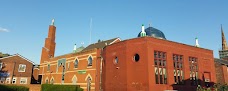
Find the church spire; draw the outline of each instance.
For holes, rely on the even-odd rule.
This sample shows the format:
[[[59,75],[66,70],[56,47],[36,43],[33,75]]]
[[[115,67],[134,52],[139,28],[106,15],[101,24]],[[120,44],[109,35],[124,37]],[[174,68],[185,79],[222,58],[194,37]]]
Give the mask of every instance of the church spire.
[[[223,30],[223,28],[221,24],[221,28],[222,38],[222,50],[227,50],[227,48],[228,50],[227,45],[225,37]]]

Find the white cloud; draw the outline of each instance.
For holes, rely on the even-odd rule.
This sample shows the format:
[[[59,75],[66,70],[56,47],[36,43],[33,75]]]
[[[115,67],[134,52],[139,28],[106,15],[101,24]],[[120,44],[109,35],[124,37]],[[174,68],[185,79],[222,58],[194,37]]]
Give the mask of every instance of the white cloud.
[[[9,32],[9,30],[5,28],[0,27],[0,32]]]

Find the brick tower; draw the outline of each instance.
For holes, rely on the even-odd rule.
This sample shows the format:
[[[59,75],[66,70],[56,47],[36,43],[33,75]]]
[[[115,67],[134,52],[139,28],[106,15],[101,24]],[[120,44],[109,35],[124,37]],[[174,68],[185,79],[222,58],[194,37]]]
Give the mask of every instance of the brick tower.
[[[40,63],[41,65],[44,61],[48,61],[50,59],[48,58],[54,57],[55,51],[55,44],[56,46],[55,39],[56,27],[54,25],[54,20],[53,18],[51,25],[49,27],[48,36],[45,40],[45,43],[43,48],[42,46],[42,50]]]

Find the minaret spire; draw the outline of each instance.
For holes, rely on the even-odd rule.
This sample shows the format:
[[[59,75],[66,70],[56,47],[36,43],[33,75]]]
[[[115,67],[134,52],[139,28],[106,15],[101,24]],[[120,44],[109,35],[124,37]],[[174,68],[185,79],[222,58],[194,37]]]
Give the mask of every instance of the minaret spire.
[[[195,41],[195,45],[196,47],[200,47],[199,43],[198,42],[198,38],[196,36]]]
[[[223,30],[222,24],[221,23],[221,27],[222,39],[222,50],[227,50],[228,49],[227,46],[226,40]]]
[[[52,19],[52,21],[51,25],[55,26],[54,25],[54,21],[56,20]]]
[[[142,29],[140,34],[140,38],[141,37],[147,36],[146,35],[145,29],[143,23],[142,25]]]
[[[54,57],[55,52],[55,48],[56,44],[55,41],[56,27],[54,25],[54,20],[53,18],[52,23],[53,24],[49,25],[48,35],[46,39],[45,37],[45,42],[43,48],[42,46],[41,58],[40,63],[44,63],[43,62],[48,60],[53,57]]]
[[[74,46],[73,53],[76,53],[76,48],[77,50],[76,43]]]

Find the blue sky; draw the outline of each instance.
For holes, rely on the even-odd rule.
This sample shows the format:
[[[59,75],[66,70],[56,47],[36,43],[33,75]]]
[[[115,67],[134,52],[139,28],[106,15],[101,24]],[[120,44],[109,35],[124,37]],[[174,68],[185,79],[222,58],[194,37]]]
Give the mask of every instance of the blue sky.
[[[2,0],[0,6],[0,37],[1,41],[0,46],[0,52],[13,54],[18,53],[27,58],[37,63],[40,61],[41,49],[44,44],[44,40],[47,36],[48,31],[48,27],[51,23],[51,21],[54,17],[57,29],[56,38],[56,47],[55,56],[72,52],[73,46],[76,43],[79,47],[83,41],[85,46],[89,45],[90,35],[90,20],[92,17],[92,43],[97,42],[98,39],[104,40],[119,37],[123,40],[133,38],[135,38],[141,29],[141,25],[144,24],[147,28],[150,22],[153,28],[154,27],[162,31],[168,40],[174,41],[190,45],[194,45],[196,35],[199,39],[199,44],[204,48],[210,49],[214,51],[214,56],[218,59],[218,51],[221,47],[221,39],[220,24],[223,24],[224,31],[228,39],[228,1],[226,0],[174,0],[117,0],[109,1],[111,0],[101,0],[97,1],[93,0],[22,0]]]

